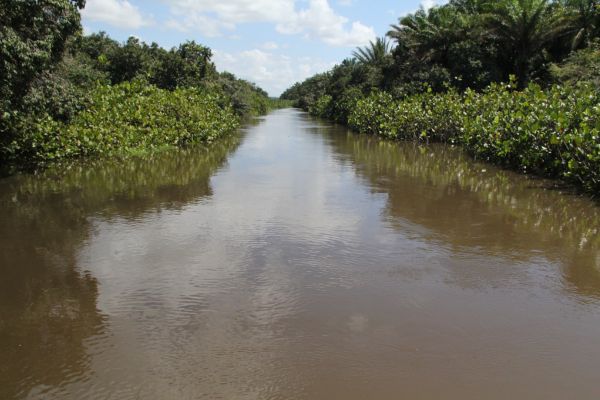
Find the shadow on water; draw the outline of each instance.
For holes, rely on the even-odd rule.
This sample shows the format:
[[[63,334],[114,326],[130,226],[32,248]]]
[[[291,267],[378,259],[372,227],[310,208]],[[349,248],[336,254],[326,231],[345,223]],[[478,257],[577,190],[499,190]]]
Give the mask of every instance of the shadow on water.
[[[77,264],[77,253],[92,233],[91,217],[110,218],[117,215],[126,218],[136,218],[146,213],[177,209],[211,195],[210,177],[226,163],[227,157],[239,146],[242,136],[234,135],[209,146],[169,151],[146,157],[111,161],[101,160],[47,170],[37,175],[18,175],[0,180],[0,295],[0,399],[23,398],[34,388],[43,392],[44,388],[55,388],[86,375],[90,357],[87,353],[86,343],[106,330],[107,319],[97,310],[98,282],[89,272]]]
[[[328,135],[330,144],[342,161],[351,163],[356,173],[373,191],[387,194],[386,218],[391,226],[405,230],[412,226],[424,228],[429,239],[438,240],[450,246],[453,252],[480,252],[487,255],[509,257],[517,262],[543,256],[559,262],[563,269],[562,274],[566,288],[584,297],[589,296],[600,298],[600,209],[587,198],[561,194],[555,190],[544,190],[549,185],[547,181],[525,178],[521,175],[485,164],[474,162],[463,150],[445,145],[420,146],[413,143],[399,143],[325,127],[319,133]]]

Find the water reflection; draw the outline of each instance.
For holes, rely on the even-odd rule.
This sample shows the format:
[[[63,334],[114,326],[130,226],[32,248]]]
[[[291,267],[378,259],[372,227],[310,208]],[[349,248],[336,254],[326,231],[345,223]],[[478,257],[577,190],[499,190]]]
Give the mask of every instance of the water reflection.
[[[476,163],[460,149],[442,145],[419,146],[411,143],[394,143],[363,135],[343,134],[336,131],[329,134],[330,143],[342,159],[352,163],[359,176],[366,180],[372,189],[386,194],[388,198],[386,212],[392,225],[403,231],[414,225],[429,230],[424,234],[431,239],[450,245],[453,252],[467,251],[509,257],[516,261],[534,259],[542,256],[557,260],[564,269],[563,274],[568,290],[572,289],[584,296],[600,297],[600,211],[589,199],[563,194],[555,190],[544,190],[550,182],[537,179],[525,179],[520,175],[492,167],[487,164]]]
[[[92,163],[36,176],[22,176],[0,181],[1,255],[0,398],[81,399],[158,399],[179,398],[290,399],[441,398],[453,399],[556,398],[595,398],[600,367],[600,314],[598,310],[598,210],[587,201],[529,187],[541,184],[470,161],[455,149],[437,146],[422,148],[348,134],[344,128],[329,126],[296,111],[284,109],[251,124],[242,137],[233,137],[208,150],[199,148],[156,155],[150,159]]]
[[[80,380],[89,374],[90,362],[89,346],[106,334],[107,318],[98,308],[99,283],[88,270],[89,266],[79,262],[78,253],[93,234],[92,218],[137,218],[151,211],[176,210],[187,204],[211,195],[210,177],[219,168],[223,166],[229,154],[236,149],[243,137],[238,135],[227,138],[207,148],[201,147],[165,152],[148,157],[109,161],[96,161],[47,170],[37,175],[24,174],[0,180],[0,370],[0,398],[46,397],[48,389],[59,395],[61,386]]]

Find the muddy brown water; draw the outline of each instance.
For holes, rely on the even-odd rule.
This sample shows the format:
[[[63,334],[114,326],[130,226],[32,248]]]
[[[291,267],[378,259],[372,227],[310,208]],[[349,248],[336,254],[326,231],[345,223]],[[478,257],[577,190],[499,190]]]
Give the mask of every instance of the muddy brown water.
[[[546,189],[547,183],[477,163],[454,147],[386,142],[312,119],[295,109],[275,112],[210,147],[171,151],[142,159],[100,161],[0,179],[0,399],[600,399],[600,208],[587,199]]]

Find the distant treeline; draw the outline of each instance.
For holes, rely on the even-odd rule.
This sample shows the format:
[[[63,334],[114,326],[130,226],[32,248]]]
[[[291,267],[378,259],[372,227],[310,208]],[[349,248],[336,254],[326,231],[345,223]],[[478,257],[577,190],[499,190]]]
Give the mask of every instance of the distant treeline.
[[[81,34],[80,11],[85,5],[85,0],[0,0],[0,151],[0,164],[37,165],[58,159],[91,155],[124,153],[186,143],[208,141],[234,129],[242,116],[263,114],[280,103],[269,98],[266,92],[252,83],[236,78],[233,74],[216,72],[210,48],[190,41],[168,50],[154,43],[149,45],[133,37],[120,44],[102,32],[85,36]]]
[[[510,167],[566,180],[592,193],[600,194],[600,0],[450,0],[447,4],[407,15],[391,28],[387,35],[354,52],[353,57],[345,60],[330,71],[312,77],[289,88],[281,97],[316,115],[349,125],[358,131],[394,138],[408,138],[426,141],[450,141],[464,146],[474,155]]]

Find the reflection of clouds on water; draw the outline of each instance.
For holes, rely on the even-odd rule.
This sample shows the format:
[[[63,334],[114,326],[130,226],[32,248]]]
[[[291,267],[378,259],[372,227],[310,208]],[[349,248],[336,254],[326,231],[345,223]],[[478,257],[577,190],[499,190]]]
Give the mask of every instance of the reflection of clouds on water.
[[[368,319],[366,316],[358,314],[359,315],[352,315],[349,320],[348,325],[349,329],[354,332],[356,333],[360,333],[366,330],[366,329],[368,325]]]
[[[378,214],[384,199],[375,197],[365,190],[356,191],[353,171],[349,168],[337,168],[319,136],[303,136],[301,132],[290,132],[292,145],[285,146],[291,139],[280,133],[273,137],[250,130],[240,150],[227,167],[211,179],[212,195],[210,199],[185,205],[181,209],[146,215],[143,219],[98,218],[94,220],[94,237],[80,254],[80,263],[91,264],[103,287],[98,304],[115,321],[136,321],[116,328],[123,337],[123,345],[136,348],[136,338],[143,337],[141,347],[147,355],[142,370],[167,368],[164,379],[172,379],[178,364],[200,358],[211,360],[213,372],[224,363],[236,363],[231,367],[241,377],[247,376],[249,368],[261,368],[267,376],[277,373],[273,354],[257,355],[261,348],[283,354],[288,344],[282,337],[288,330],[284,322],[307,307],[307,290],[318,294],[328,286],[351,287],[354,283],[338,257],[352,263],[353,248],[359,246],[365,233],[384,234],[378,227]],[[194,375],[177,377],[187,389],[209,383]],[[100,361],[94,372],[108,381],[117,378],[102,367],[109,367]],[[248,347],[256,361],[249,364],[234,354]],[[267,130],[278,132],[285,128],[285,116],[282,127],[274,117]],[[164,346],[166,337],[182,346]],[[142,375],[134,362],[129,373]],[[195,341],[194,332],[202,332],[202,342]],[[114,358],[125,349],[117,347]],[[179,358],[174,358],[169,352],[175,352]]]

